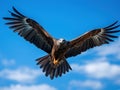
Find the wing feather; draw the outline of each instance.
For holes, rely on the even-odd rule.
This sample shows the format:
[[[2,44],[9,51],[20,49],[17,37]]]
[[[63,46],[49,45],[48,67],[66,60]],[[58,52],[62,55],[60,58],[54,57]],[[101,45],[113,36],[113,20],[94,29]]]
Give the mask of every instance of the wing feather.
[[[110,44],[108,43],[115,41],[112,39],[117,38],[119,37],[115,35],[112,35],[119,32],[120,32],[120,30],[113,30],[119,27],[120,25],[116,25],[118,21],[117,21],[112,24],[104,28],[96,29],[84,34],[84,35],[81,36],[76,39],[75,39],[71,41],[70,41],[69,45],[70,43],[69,47],[70,46],[68,50],[65,55],[66,58],[73,56],[75,56],[82,53],[83,52],[91,48],[102,45],[103,44]]]
[[[28,18],[19,12],[13,7],[13,10],[14,12],[9,11],[12,17],[5,17],[2,19],[9,21],[5,24],[8,25],[9,25],[10,28],[13,29],[14,32],[16,32],[22,37],[31,43],[35,44],[37,47],[47,52],[48,53],[50,53],[53,45],[53,39],[55,39],[51,37],[44,29],[44,28],[35,21],[29,18]]]

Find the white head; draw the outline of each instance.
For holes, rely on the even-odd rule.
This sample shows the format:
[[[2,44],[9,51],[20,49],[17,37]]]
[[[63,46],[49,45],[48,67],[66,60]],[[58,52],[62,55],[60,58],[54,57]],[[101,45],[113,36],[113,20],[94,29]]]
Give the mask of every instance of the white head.
[[[65,41],[63,38],[61,38],[57,40],[57,45],[63,44]]]

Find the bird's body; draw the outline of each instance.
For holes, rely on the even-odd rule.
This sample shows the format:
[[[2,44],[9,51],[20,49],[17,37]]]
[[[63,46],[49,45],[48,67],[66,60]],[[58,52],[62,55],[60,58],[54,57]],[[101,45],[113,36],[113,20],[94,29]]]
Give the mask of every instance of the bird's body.
[[[53,60],[55,61],[59,61],[64,58],[66,57],[64,57],[65,55],[66,50],[67,52],[68,46],[68,42],[63,39],[57,39],[59,40],[54,40],[54,44],[52,48],[51,55],[52,57],[53,55]]]
[[[28,18],[19,12],[13,7],[13,9],[15,13],[9,11],[13,17],[12,18],[6,17],[4,17],[5,20],[9,20],[9,22],[5,24],[10,25],[10,28],[13,29],[14,32],[16,32],[25,39],[31,43],[33,43],[37,47],[41,49],[47,53],[49,54],[47,56],[41,57],[36,60],[37,61],[37,65],[40,65],[41,68],[43,68],[43,72],[45,72],[45,75],[50,77],[52,79],[55,77],[61,76],[70,70],[71,70],[71,68],[66,59],[70,57],[75,56],[82,53],[83,52],[91,48],[102,45],[103,44],[110,44],[108,43],[114,41],[113,38],[117,38],[118,37],[112,34],[119,32],[120,32],[120,30],[113,30],[119,27],[120,25],[116,25],[118,21],[117,21],[110,25],[106,27],[102,28],[95,29],[88,32],[77,38],[70,41],[67,41],[61,38],[62,39],[57,39],[52,37],[44,28],[35,21],[29,18]]]

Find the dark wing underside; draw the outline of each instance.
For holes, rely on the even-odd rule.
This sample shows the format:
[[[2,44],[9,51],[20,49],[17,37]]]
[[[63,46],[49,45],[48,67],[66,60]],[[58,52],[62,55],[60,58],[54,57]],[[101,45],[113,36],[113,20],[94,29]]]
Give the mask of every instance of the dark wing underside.
[[[2,18],[9,21],[6,23],[6,24],[10,26],[11,29],[13,29],[13,31],[18,33],[20,36],[25,37],[23,38],[30,42],[37,46],[39,48],[43,50],[48,53],[50,53],[53,45],[53,38],[46,32],[42,26],[41,26],[35,21],[29,18],[28,18],[19,12],[13,7],[14,13],[9,11],[10,12],[12,17],[6,17]]]
[[[78,38],[71,41],[70,42],[70,49],[66,52],[65,57],[67,58],[72,56],[76,56],[77,55],[82,53],[80,52],[83,52],[87,50],[96,46],[99,46],[103,44],[109,44],[109,42],[113,42],[114,41],[113,38],[117,38],[119,37],[112,34],[119,32],[120,32],[120,30],[114,30],[120,26],[120,25],[116,25],[118,21],[116,21],[116,22],[104,28],[96,29],[89,32],[85,34]]]

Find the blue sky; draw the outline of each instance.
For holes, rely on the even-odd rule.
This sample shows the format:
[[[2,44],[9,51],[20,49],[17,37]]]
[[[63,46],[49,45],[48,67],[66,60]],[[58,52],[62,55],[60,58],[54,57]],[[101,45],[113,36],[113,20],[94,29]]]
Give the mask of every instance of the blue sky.
[[[108,45],[104,45],[100,47],[97,47],[79,55],[75,57],[69,58],[67,59],[73,69],[73,70],[59,78],[52,80],[48,79],[50,78],[44,76],[44,75],[36,64],[35,59],[36,59],[47,54],[45,52],[37,48],[33,45],[26,41],[11,30],[4,23],[6,22],[1,18],[5,16],[10,16],[7,10],[12,10],[12,6],[16,7],[20,12],[29,17],[35,20],[43,26],[53,37],[58,38],[65,38],[66,40],[70,40],[77,37],[90,30],[97,28],[104,27],[112,23],[117,20],[120,20],[120,0],[28,0],[18,0],[20,1],[12,0],[1,0],[0,3],[1,8],[0,9],[1,12],[0,17],[0,28],[1,26],[0,35],[0,42],[1,40],[0,47],[0,90],[62,90],[116,90],[120,90],[120,38],[116,39],[115,42]]]

